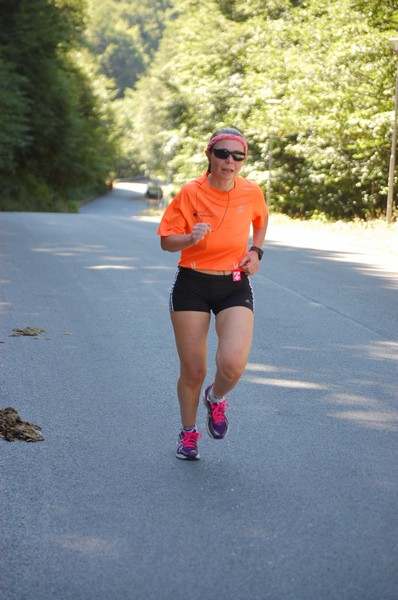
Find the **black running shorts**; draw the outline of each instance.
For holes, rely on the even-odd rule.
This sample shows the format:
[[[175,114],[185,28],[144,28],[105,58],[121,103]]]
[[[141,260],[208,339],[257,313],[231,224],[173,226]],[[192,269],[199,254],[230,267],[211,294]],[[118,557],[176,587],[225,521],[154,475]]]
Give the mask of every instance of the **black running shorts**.
[[[241,273],[241,277],[240,281],[233,281],[233,274],[227,275],[214,275],[206,274],[187,268],[179,267],[170,293],[169,306],[171,312],[178,311],[197,311],[217,314],[224,309],[236,306],[242,306],[254,311],[254,297],[252,287],[249,278],[245,273]]]

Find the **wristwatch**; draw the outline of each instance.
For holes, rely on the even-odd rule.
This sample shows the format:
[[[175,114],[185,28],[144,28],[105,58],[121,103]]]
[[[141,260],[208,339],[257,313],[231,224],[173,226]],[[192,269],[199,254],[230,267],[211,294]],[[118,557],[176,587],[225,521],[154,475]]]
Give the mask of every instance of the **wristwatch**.
[[[248,251],[255,251],[258,255],[259,260],[261,260],[263,256],[264,251],[260,248],[256,246],[251,246],[250,250]]]

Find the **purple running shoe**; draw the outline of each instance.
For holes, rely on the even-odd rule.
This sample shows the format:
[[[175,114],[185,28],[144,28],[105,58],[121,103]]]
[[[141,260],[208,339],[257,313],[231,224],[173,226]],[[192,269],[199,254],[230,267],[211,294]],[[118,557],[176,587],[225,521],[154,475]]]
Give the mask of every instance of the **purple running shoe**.
[[[200,458],[197,445],[197,441],[202,438],[202,434],[196,431],[187,431],[181,430],[178,439],[178,445],[176,453],[176,457],[180,459],[193,461],[195,460],[199,460]]]
[[[205,390],[203,394],[203,401],[207,410],[207,418],[206,422],[208,434],[215,439],[223,439],[227,433],[229,424],[228,419],[225,414],[226,409],[228,409],[229,405],[225,399],[217,403],[211,403],[208,399],[208,395],[212,385],[210,385]]]

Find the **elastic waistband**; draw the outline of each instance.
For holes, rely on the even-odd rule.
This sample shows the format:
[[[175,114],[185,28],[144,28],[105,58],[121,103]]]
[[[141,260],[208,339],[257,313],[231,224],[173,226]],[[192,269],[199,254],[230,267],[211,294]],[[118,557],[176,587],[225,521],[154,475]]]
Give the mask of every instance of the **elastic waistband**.
[[[228,279],[232,278],[233,271],[228,271],[218,272],[214,274],[200,272],[186,267],[179,266],[178,269],[182,272],[194,276],[192,277],[201,278],[219,280],[223,277],[228,278]],[[247,274],[241,271],[240,272],[242,277],[247,277]]]

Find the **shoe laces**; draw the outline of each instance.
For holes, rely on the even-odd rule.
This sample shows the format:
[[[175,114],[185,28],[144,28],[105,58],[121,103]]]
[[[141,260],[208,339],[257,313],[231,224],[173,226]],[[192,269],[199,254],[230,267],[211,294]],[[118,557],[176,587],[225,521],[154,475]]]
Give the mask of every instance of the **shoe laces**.
[[[182,440],[181,440],[184,447],[191,448],[195,448],[196,446],[197,440],[202,438],[203,437],[201,433],[196,431],[191,432],[187,431],[182,431],[183,437],[182,435]]]
[[[212,403],[210,402],[211,411],[212,415],[212,419],[214,423],[220,423],[224,422],[225,418],[224,414],[226,409],[229,408],[229,403],[225,400],[220,401],[222,402],[216,403]]]

